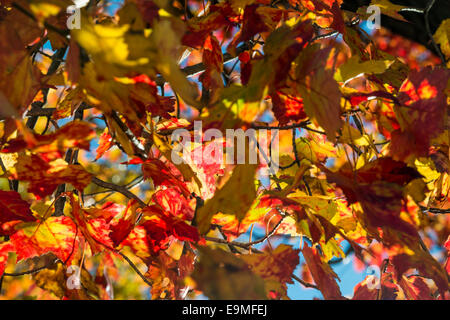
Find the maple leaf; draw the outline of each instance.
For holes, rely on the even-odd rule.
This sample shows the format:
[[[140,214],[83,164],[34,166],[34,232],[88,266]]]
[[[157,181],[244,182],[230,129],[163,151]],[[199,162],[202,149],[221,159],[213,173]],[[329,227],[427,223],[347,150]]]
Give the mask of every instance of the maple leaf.
[[[16,9],[11,11],[2,22],[0,25],[0,66],[0,98],[2,102],[2,109],[1,113],[2,117],[6,117],[22,115],[39,90],[39,85],[41,74],[37,66],[32,63],[32,60],[27,51],[26,46],[31,43],[33,38],[39,37],[40,32],[36,22],[31,22],[29,18],[23,13],[18,13]],[[20,26],[18,29],[14,28]]]
[[[51,217],[44,221],[28,222],[16,226],[17,232],[10,236],[10,241],[14,247],[14,251],[17,253],[18,261],[42,255],[49,252],[54,253],[61,261],[70,263],[77,255],[79,243],[79,237],[77,237],[77,228],[74,222],[68,217],[63,216],[61,217]]]
[[[156,206],[150,206],[143,209],[143,213],[145,217],[145,221],[143,225],[150,234],[154,233],[158,235],[158,237],[164,233],[164,240],[172,235],[176,238],[182,241],[190,241],[195,242],[199,240],[199,236],[198,232],[196,228],[187,224],[182,220],[178,218],[171,216],[167,214],[160,208]]]
[[[280,91],[279,91],[271,95],[273,107],[273,111],[280,124],[285,124],[292,120],[297,121],[307,118],[307,116],[304,110],[303,100],[301,98],[284,94]]]
[[[135,227],[128,235],[126,239],[120,244],[119,248],[125,246],[130,248],[134,254],[145,262],[151,261],[152,254],[159,251],[160,249],[159,247],[155,247],[150,241],[149,237],[147,236],[147,232],[144,226],[140,225]]]
[[[222,3],[211,5],[208,14],[192,18],[188,20],[187,25],[187,29],[181,40],[183,44],[190,46],[194,48],[201,47],[210,33],[215,30],[222,28],[222,27],[231,26],[232,24],[227,18],[235,15],[232,10],[231,5],[227,2],[222,2]]]
[[[264,281],[258,276],[251,271],[245,262],[232,254],[219,249],[213,249],[206,247],[199,247],[200,257],[200,261],[196,264],[195,269],[191,276],[196,282],[198,288],[203,291],[205,295],[211,299],[229,300],[236,299],[245,300],[258,299],[267,299],[264,287]]]
[[[442,52],[447,58],[450,57],[450,31],[449,33],[450,27],[450,19],[445,19],[436,31],[433,37],[434,37],[435,41],[440,45],[440,48]]]
[[[37,220],[33,215],[33,212],[31,211],[29,203],[22,199],[19,193],[12,191],[0,191],[0,224],[11,221],[18,220],[28,222]]]
[[[231,47],[228,48],[229,51],[233,49],[235,45],[241,42],[246,41],[250,39],[257,34],[269,31],[274,29],[278,22],[282,19],[283,15],[282,9],[274,8],[270,8],[262,6],[258,4],[250,4],[245,7],[243,17],[243,25],[240,31],[236,35],[232,42]]]
[[[29,150],[39,154],[44,159],[48,161],[54,160],[63,156],[67,148],[74,148],[83,149],[89,151],[90,145],[90,141],[95,135],[92,125],[88,123],[79,121],[74,121],[57,130],[56,132],[50,134],[44,135],[31,134],[26,137],[9,140],[5,146],[0,151],[6,153],[13,153],[20,152],[24,150]]]
[[[399,288],[397,284],[395,284],[391,273],[384,273],[381,275],[381,279],[376,278],[373,276],[368,276],[361,282],[356,285],[354,289],[354,294],[352,300],[394,300],[398,298],[399,292]]]
[[[97,154],[95,160],[97,160],[101,158],[114,144],[111,136],[109,132],[108,128],[105,128],[99,139],[99,144],[96,151]]]
[[[403,160],[411,156],[421,157],[429,155],[430,140],[438,136],[444,130],[447,105],[447,99],[444,93],[448,81],[450,77],[450,71],[443,69],[427,67],[419,71],[412,71],[402,85],[399,91],[398,100],[403,105],[394,109],[401,127],[392,133],[392,142],[390,146],[390,152],[396,159]]]
[[[66,284],[65,269],[62,264],[58,263],[37,273],[37,274],[33,275],[34,280],[36,281],[36,285],[43,289],[51,292],[57,296],[57,297],[62,298],[65,294],[66,289],[67,291]]]
[[[152,261],[146,274],[145,275],[147,279],[149,279],[152,284],[151,295],[152,293],[152,299],[182,299],[180,297],[183,287],[183,279],[193,271],[195,255],[192,252],[182,255],[178,261],[177,261],[164,252],[160,252],[158,256]]]
[[[223,70],[223,57],[220,45],[216,37],[211,35],[206,38],[203,48],[203,63],[205,64],[206,68],[205,72],[199,77],[204,86],[209,89],[215,89],[223,87],[223,82],[221,78],[221,73]],[[210,100],[214,101],[218,98],[212,96]]]
[[[167,165],[160,160],[156,159],[152,159],[143,163],[142,168],[144,178],[151,178],[154,184],[158,186],[176,186],[180,191],[180,192],[186,196],[190,194],[189,189],[188,191],[186,184],[182,180],[181,174],[171,165]]]
[[[312,276],[319,289],[322,293],[325,299],[343,299],[341,292],[335,278],[339,279],[329,265],[323,261],[320,255],[315,248],[311,248],[305,243],[302,252]]]
[[[450,274],[450,235],[444,245],[445,249],[446,247],[448,257],[447,258],[445,266],[445,268],[448,274]]]
[[[175,239],[183,241],[188,241],[195,242],[199,241],[199,235],[197,229],[187,224],[182,220],[168,214],[159,206],[154,205],[144,208],[142,212],[144,217],[142,222],[139,226],[135,226],[119,246],[128,246],[134,251],[137,256],[146,261],[152,256],[158,255],[160,251],[168,248],[171,242]]]
[[[183,220],[191,220],[194,216],[194,211],[189,202],[176,188],[168,188],[166,189],[158,190],[152,197],[155,203],[159,204],[166,211],[170,213],[170,214]]]
[[[404,276],[403,275],[398,285],[403,289],[403,291],[408,300],[434,300],[431,289],[426,283],[422,277],[414,276],[409,277]]]
[[[245,261],[250,267],[252,271],[266,281],[266,290],[269,291],[275,287],[279,293],[286,295],[286,283],[293,283],[291,276],[299,262],[299,256],[300,250],[293,249],[290,245],[280,244],[274,251],[261,254],[242,255],[241,259]]]
[[[376,6],[380,9],[381,13],[398,20],[405,21],[407,21],[399,13],[400,10],[406,8],[403,6],[394,4],[387,0],[372,0],[370,5],[374,5]]]
[[[48,163],[36,155],[20,155],[18,159],[18,164],[16,167],[16,172],[12,175],[18,180],[31,182],[28,188],[29,192],[30,192],[41,198],[46,196],[54,192],[58,185],[66,183],[72,184],[77,190],[83,190],[91,181],[92,175],[84,170],[80,165],[70,165],[61,159],[56,160]]]
[[[147,273],[145,274],[146,278],[150,279],[152,284],[151,292],[152,296],[152,299],[162,299],[173,298],[176,296],[175,289],[175,283],[178,278],[178,274],[176,272],[176,261],[166,254],[163,251],[157,258],[149,267]]]
[[[232,175],[222,188],[216,191],[213,198],[209,199],[198,211],[195,220],[201,234],[205,233],[209,230],[212,217],[217,213],[221,212],[222,213],[235,215],[240,220],[242,220],[251,206],[256,197],[256,192],[254,182],[255,173],[258,165],[244,164],[240,164],[235,167]],[[239,187],[243,191],[240,193],[235,192]]]
[[[388,60],[378,60],[360,61],[359,57],[353,56],[338,68],[334,76],[335,80],[339,82],[347,82],[363,74],[377,74],[385,72],[394,61]]]
[[[118,246],[129,234],[133,229],[136,223],[138,215],[138,211],[139,203],[134,199],[130,200],[125,208],[121,208],[121,211],[113,217],[111,221],[106,220],[110,225],[111,233],[109,235],[115,246]]]
[[[325,68],[326,61],[331,50],[331,48],[320,49],[320,47],[315,45],[307,48],[302,54],[299,59],[297,70],[297,78],[299,80],[297,88],[300,94],[303,99],[304,109],[307,115],[317,124],[324,128],[330,141],[334,141],[337,132],[342,124],[340,117],[341,109],[340,104],[341,94],[337,82],[334,80],[332,71]]]
[[[180,96],[185,102],[192,106],[199,106],[200,104],[196,85],[188,81],[186,77],[179,68],[176,62],[177,57],[174,57],[173,53],[180,50],[181,44],[179,33],[175,32],[169,20],[163,20],[155,26],[151,36],[154,44],[157,49],[157,64],[156,66],[158,70],[171,85],[172,87]]]
[[[101,218],[96,218],[88,219],[82,208],[80,206],[78,198],[71,193],[68,195],[70,199],[72,209],[71,213],[74,218],[74,221],[77,225],[79,229],[88,243],[93,253],[95,254],[102,251],[106,249],[111,249],[114,245],[109,235],[111,231],[109,224],[105,220]]]
[[[448,276],[439,263],[427,252],[419,248],[413,251],[406,249],[404,253],[399,253],[393,256],[391,260],[394,267],[394,274],[398,282],[404,273],[411,268],[417,268],[421,274],[429,278],[433,279],[441,294],[441,296],[444,296],[449,287]]]
[[[402,187],[420,176],[417,171],[407,166],[402,162],[396,161],[391,158],[381,158],[369,163],[358,170],[353,174],[351,170],[341,170],[340,173],[334,173],[323,167],[329,181],[334,182],[343,190],[350,204],[356,202],[360,203],[366,215],[368,224],[373,227],[385,227],[400,231],[410,236],[410,241],[415,241],[418,237],[418,233],[414,226],[400,218],[400,214],[402,207],[401,201],[403,197]]]
[[[6,267],[8,260],[8,256],[9,252],[13,252],[14,250],[14,245],[10,242],[2,242],[4,243],[0,243],[0,277],[2,276]]]

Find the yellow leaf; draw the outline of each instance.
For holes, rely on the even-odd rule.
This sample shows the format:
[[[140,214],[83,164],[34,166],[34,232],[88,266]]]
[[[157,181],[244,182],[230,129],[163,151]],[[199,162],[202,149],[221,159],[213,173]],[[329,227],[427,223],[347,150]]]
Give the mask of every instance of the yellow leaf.
[[[387,0],[372,0],[370,5],[374,5],[380,8],[381,13],[391,17],[398,20],[405,21],[406,21],[403,17],[403,16],[398,13],[401,10],[405,8],[405,6],[400,5],[396,5]],[[364,17],[368,16],[368,14],[365,9],[367,8],[360,8],[357,13],[362,15]]]
[[[358,130],[352,126],[347,123],[344,123],[341,136],[339,137],[339,141],[343,143],[352,144],[359,146],[369,146],[370,144],[370,139],[368,135],[362,135],[359,130]]]
[[[196,174],[190,166],[184,162],[178,163],[180,164],[173,163],[176,168],[180,171],[184,178],[188,181],[194,181],[200,191],[202,187],[202,184]],[[158,135],[154,133],[153,137],[153,141],[157,147],[164,156],[164,157],[170,161],[172,158],[172,147],[168,144]]]
[[[71,35],[91,56],[96,65],[97,70],[102,76],[110,79],[116,76],[124,76],[132,71],[153,75],[154,71],[152,68],[156,50],[153,43],[150,39],[145,30],[141,30],[134,32],[130,32],[130,25],[125,24],[120,26],[109,24],[95,24],[89,19],[82,14],[81,19],[82,28],[71,30]]]
[[[434,36],[435,41],[440,45],[440,48],[443,54],[448,58],[450,57],[450,19],[445,19],[441,24],[435,33]]]
[[[152,34],[152,39],[158,53],[157,60],[157,69],[170,84],[174,91],[176,91],[185,102],[190,105],[196,107],[200,106],[199,96],[197,86],[187,80],[186,76],[181,70],[176,62],[184,49],[181,45],[180,38],[183,32],[178,25],[173,25],[169,19],[161,20],[161,21],[155,25]]]
[[[392,60],[376,60],[364,61],[360,62],[358,56],[353,56],[342,65],[336,72],[334,76],[335,80],[339,82],[346,82],[350,80],[364,74],[379,74],[385,72],[394,61]]]
[[[65,269],[61,263],[57,263],[51,267],[43,270],[33,276],[34,280],[36,281],[36,285],[43,289],[51,292],[61,299],[64,296],[66,289]]]
[[[212,217],[217,213],[231,214],[236,216],[240,222],[246,215],[256,197],[255,180],[255,175],[257,168],[257,164],[239,164],[234,168],[232,175],[222,188],[216,191],[213,197],[206,202],[205,205],[198,210],[196,218],[196,222],[200,233],[203,234],[209,230]]]

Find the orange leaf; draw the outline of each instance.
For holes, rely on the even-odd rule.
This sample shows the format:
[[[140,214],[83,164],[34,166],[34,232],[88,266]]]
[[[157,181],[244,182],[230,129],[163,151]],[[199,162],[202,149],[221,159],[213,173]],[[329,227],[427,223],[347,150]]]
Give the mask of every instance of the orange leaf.
[[[340,289],[336,281],[336,278],[339,279],[338,277],[327,263],[323,261],[321,257],[315,248],[310,248],[305,242],[305,244],[302,250],[302,253],[305,259],[314,281],[323,295],[325,299],[343,299]]]

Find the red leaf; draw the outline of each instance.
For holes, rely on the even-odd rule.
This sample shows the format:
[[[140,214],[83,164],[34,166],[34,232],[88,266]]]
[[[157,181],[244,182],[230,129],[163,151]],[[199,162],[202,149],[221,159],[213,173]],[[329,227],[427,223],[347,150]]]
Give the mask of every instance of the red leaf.
[[[14,191],[0,191],[0,224],[11,221],[18,220],[29,222],[30,221],[35,221],[36,219],[30,209],[30,205],[25,201],[21,198],[20,194]]]
[[[316,284],[326,300],[330,299],[333,300],[339,299],[340,300],[345,298],[342,295],[339,287],[336,281],[336,278],[339,279],[332,269],[327,263],[323,261],[321,257],[315,248],[311,248],[305,243],[302,252],[312,276]]]
[[[79,165],[70,165],[61,159],[48,163],[34,154],[30,156],[24,155],[20,155],[18,159],[18,163],[16,167],[16,174],[12,176],[17,180],[26,181],[30,183],[28,191],[36,195],[36,197],[41,198],[49,195],[54,192],[58,185],[66,183],[71,183],[77,190],[83,190],[91,181],[92,175],[86,171]]]
[[[411,181],[421,176],[414,169],[407,167],[404,163],[395,161],[390,158],[380,158],[362,167],[353,174],[351,170],[345,169],[341,169],[338,173],[334,173],[323,166],[320,167],[326,172],[327,178],[330,182],[335,182],[344,192],[350,205],[351,204],[359,201],[365,213],[370,227],[374,228],[381,227],[387,227],[410,235],[410,241],[416,241],[418,237],[418,233],[414,226],[400,218],[400,214],[402,206],[403,193],[402,187]]]
[[[95,160],[97,160],[101,158],[114,144],[114,143],[107,127],[104,131],[101,135],[99,139],[98,146],[96,152],[97,154]]]
[[[280,123],[281,124],[286,124],[291,121],[297,121],[306,119],[308,117],[304,111],[304,107],[302,98],[293,96],[287,95],[280,91],[271,94],[273,107],[272,108],[275,116]]]
[[[148,215],[149,219],[143,224],[146,229],[151,234],[157,234],[156,238],[161,238],[162,234],[167,238],[172,235],[178,239],[182,241],[191,241],[195,242],[199,241],[199,234],[197,228],[191,226],[187,224],[182,220],[174,217],[172,217],[163,212],[163,210],[156,206],[150,206],[143,209],[144,214]]]
[[[110,226],[112,231],[110,237],[114,243],[115,246],[119,245],[128,235],[133,229],[135,225],[137,217],[137,210],[139,206],[138,202],[133,199],[128,202],[127,207],[123,209],[120,213],[120,215],[116,215],[114,219],[111,221]]]
[[[3,274],[7,264],[8,257],[8,253],[13,251],[14,249],[14,247],[12,243],[10,242],[3,242],[5,243],[0,243],[0,279]]]
[[[446,291],[449,289],[449,286],[447,274],[442,268],[440,264],[428,253],[422,250],[418,249],[413,253],[401,253],[396,255],[392,257],[391,261],[394,267],[394,273],[396,277],[397,281],[399,281],[404,273],[410,269],[418,269],[421,274],[433,280],[438,288],[442,296],[444,296]]]
[[[448,274],[450,275],[450,235],[445,243],[444,247],[446,248],[447,252],[447,258],[445,266],[445,268]]]
[[[194,216],[194,211],[190,205],[187,199],[175,188],[166,188],[158,191],[152,196],[153,200],[168,212],[172,215],[181,219],[186,220],[192,220]]]
[[[79,241],[79,237],[77,237],[77,228],[74,222],[68,217],[62,216],[60,217],[51,217],[42,222],[37,222],[23,223],[17,226],[18,231],[11,236],[10,240],[18,257],[18,261],[42,255],[48,252],[53,252],[62,261],[68,261],[68,264],[75,257],[78,251]]]
[[[98,218],[89,219],[84,211],[80,206],[78,199],[70,192],[69,197],[71,202],[72,210],[72,214],[78,227],[85,238],[89,244],[92,251],[94,253],[102,252],[106,249],[111,249],[114,245],[110,237],[110,232],[111,232],[109,224],[104,220],[106,219]]]
[[[427,285],[422,277],[413,276],[406,278],[408,277],[403,276],[400,281],[399,284],[408,300],[434,300],[430,287]]]
[[[175,168],[170,168],[164,163],[160,160],[156,159],[152,159],[143,163],[142,167],[142,171],[145,178],[151,178],[156,187],[157,186],[178,187],[181,192],[187,197],[190,193],[186,186],[184,182],[181,181],[182,177],[180,173],[179,174]]]
[[[4,153],[20,152],[26,149],[28,150],[32,150],[37,153],[41,153],[41,157],[49,161],[62,157],[67,148],[77,148],[87,150],[89,150],[90,145],[90,141],[95,135],[92,125],[86,122],[78,121],[74,121],[62,127],[53,133],[45,135],[33,134],[28,138],[23,137],[10,140],[4,148],[0,151]]]
[[[425,157],[429,154],[430,140],[442,133],[444,129],[447,110],[447,98],[445,94],[445,90],[450,76],[450,71],[445,69],[427,67],[420,71],[412,71],[408,77],[403,83],[399,92],[398,99],[402,105],[397,109],[396,113],[401,129],[392,132],[392,142],[390,146],[390,151],[395,158],[403,160],[410,156]]]

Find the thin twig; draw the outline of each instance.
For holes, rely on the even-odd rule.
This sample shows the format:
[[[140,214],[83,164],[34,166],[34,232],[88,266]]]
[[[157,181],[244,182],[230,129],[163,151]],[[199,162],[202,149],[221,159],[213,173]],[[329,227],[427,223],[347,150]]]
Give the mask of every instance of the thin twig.
[[[64,191],[65,193],[66,188],[65,184],[60,184],[57,188],[55,195],[55,199],[57,199],[55,203],[55,211],[54,215],[57,216],[62,216],[64,213],[64,209],[66,201],[66,197],[60,197],[60,196]],[[65,160],[68,164],[72,164],[78,162],[78,150],[71,148],[69,148],[66,153]],[[83,116],[83,114],[84,108],[80,108],[76,110],[74,117],[74,121],[77,120],[82,120]]]
[[[430,208],[423,206],[420,205],[419,207],[422,211],[424,213],[431,212],[429,213],[438,214],[450,214],[450,209],[431,208]]]
[[[205,65],[203,63],[199,63],[191,66],[188,66],[180,70],[186,75],[187,78],[192,77],[202,72],[206,69]],[[245,43],[240,46],[236,48],[236,55],[234,56],[227,52],[227,53],[223,54],[223,64],[225,64],[237,58],[238,55],[243,52],[250,49],[251,48],[251,44]],[[160,75],[156,77],[156,86],[160,86],[164,85],[167,81]]]
[[[43,266],[33,269],[21,272],[13,273],[6,273],[8,272],[3,273],[3,276],[15,277],[32,274],[36,273],[40,271],[51,267],[57,263],[62,261],[58,260],[60,259],[56,259]]]
[[[145,283],[151,287],[153,284],[146,278],[144,274],[142,274],[140,270],[137,267],[126,255],[119,251],[116,251],[116,253],[117,253],[123,257],[132,268],[139,276]]]
[[[310,128],[306,125],[311,124],[309,120],[302,122],[284,126],[280,126],[260,125],[252,125],[252,128],[258,130],[263,129],[270,130],[274,129],[281,130],[291,130],[296,128],[300,128],[317,133],[322,134],[326,134],[325,132],[317,130]]]
[[[91,181],[93,183],[101,187],[108,189],[113,190],[120,193],[129,199],[134,199],[138,202],[141,207],[145,207],[148,205],[133,193],[128,190],[127,187],[121,186],[101,180],[96,177],[93,177]]]

